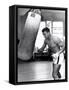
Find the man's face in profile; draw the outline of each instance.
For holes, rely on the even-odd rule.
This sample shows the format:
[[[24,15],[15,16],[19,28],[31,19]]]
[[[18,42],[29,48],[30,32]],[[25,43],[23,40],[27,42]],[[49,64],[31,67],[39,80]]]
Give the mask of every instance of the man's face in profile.
[[[44,30],[43,35],[45,38],[48,38],[50,33],[45,31]]]

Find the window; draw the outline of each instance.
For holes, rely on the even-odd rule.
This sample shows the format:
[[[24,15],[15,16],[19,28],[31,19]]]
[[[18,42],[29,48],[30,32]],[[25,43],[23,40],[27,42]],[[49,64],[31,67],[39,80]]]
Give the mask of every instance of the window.
[[[63,22],[59,21],[55,21],[54,20],[53,25],[52,29],[53,27],[53,33],[52,31],[53,35],[55,35],[61,38],[62,36],[63,38]]]

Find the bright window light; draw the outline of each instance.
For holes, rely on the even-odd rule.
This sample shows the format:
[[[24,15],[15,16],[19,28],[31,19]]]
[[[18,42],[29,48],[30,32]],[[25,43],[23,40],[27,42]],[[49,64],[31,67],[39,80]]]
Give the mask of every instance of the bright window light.
[[[59,38],[63,37],[63,22],[59,21],[54,21],[53,24],[53,35],[60,37]]]
[[[41,48],[43,44],[44,40],[44,36],[42,34],[42,30],[45,26],[45,21],[42,21],[40,24],[37,36],[35,44],[35,47]]]

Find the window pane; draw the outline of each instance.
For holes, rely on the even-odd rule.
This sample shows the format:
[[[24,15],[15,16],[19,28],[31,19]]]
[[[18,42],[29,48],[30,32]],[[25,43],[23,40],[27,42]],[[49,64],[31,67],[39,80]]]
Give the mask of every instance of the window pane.
[[[46,21],[46,25],[47,24],[46,26],[50,29],[51,34],[52,32],[52,21]]]
[[[59,21],[61,22],[56,21],[54,22],[53,23],[53,35],[60,37],[63,37],[63,22]]]
[[[63,22],[53,22],[53,27],[63,27]]]

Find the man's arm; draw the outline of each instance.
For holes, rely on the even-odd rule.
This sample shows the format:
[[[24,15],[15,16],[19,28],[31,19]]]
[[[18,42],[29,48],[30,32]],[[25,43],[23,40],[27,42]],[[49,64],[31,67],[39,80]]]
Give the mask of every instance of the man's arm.
[[[61,54],[65,49],[65,41],[64,41],[60,43],[59,42],[60,48],[59,54]]]
[[[60,40],[62,39],[57,38],[57,44],[60,48],[60,51],[58,52],[59,56],[65,49],[65,40]]]
[[[58,58],[58,57],[65,49],[65,40],[62,41],[61,39],[57,38],[55,38],[55,42],[58,46],[59,47],[60,47],[59,53],[58,51],[57,53],[52,55],[54,58]]]
[[[43,50],[44,50],[46,46],[46,42],[44,40],[44,44],[42,46],[38,51],[39,52],[43,52]]]

